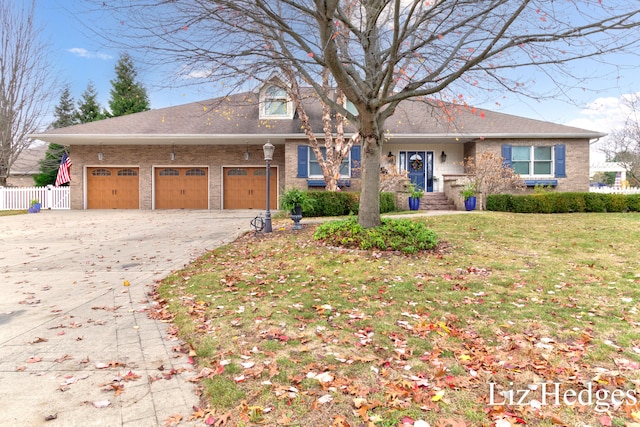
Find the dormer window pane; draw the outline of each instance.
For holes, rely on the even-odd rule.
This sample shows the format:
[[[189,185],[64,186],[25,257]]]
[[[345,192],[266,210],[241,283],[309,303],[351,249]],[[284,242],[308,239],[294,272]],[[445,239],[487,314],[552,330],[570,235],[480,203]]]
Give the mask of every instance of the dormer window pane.
[[[288,100],[286,91],[283,89],[275,86],[271,86],[266,89],[264,102],[265,104],[265,116],[283,116],[288,114]]]

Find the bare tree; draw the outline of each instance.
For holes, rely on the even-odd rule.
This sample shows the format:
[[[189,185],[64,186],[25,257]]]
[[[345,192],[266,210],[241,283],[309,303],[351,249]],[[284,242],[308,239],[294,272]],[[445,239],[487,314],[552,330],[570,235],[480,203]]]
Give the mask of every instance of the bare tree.
[[[11,167],[21,152],[31,144],[31,140],[27,138],[28,134],[34,133],[41,127],[50,103],[55,95],[52,68],[48,60],[46,47],[40,40],[41,31],[34,22],[35,0],[32,0],[28,8],[17,2],[10,0],[0,0],[0,186],[5,186]]]
[[[309,82],[323,101],[356,125],[362,145],[362,189],[358,222],[366,228],[379,225],[379,171],[385,121],[393,115],[399,103],[409,99],[464,101],[465,96],[496,89],[536,96],[534,87],[521,79],[529,67],[539,69],[560,86],[575,83],[574,72],[562,66],[575,59],[602,58],[608,52],[633,51],[639,44],[636,34],[640,13],[637,3],[624,0],[569,0],[560,2],[553,0],[377,0],[148,0],[142,1],[115,0],[95,3],[101,9],[113,12],[131,38],[130,42],[164,63],[171,61],[179,65],[185,75],[198,74],[230,88],[238,88],[253,78],[273,72],[282,62],[290,66],[303,81]],[[358,110],[354,115],[323,91],[321,75],[328,68],[336,84]]]
[[[608,160],[617,162],[627,171],[627,180],[634,186],[640,186],[640,93],[627,95],[623,98],[623,102],[628,111],[627,118],[623,127],[612,132],[611,133],[606,144],[603,148],[603,152],[607,155]]]
[[[482,196],[482,208],[486,210],[486,204],[487,196],[504,192],[513,192],[522,190],[526,188],[523,181],[518,174],[514,172],[513,168],[504,164],[505,159],[489,151],[483,151],[477,158],[469,157],[464,159],[463,163],[465,171],[470,177],[470,182]]]

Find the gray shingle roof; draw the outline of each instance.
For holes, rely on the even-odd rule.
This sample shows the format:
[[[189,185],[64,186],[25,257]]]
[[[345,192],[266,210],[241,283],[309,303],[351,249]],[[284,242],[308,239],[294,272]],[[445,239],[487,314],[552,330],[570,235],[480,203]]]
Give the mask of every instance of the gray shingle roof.
[[[31,136],[37,139],[69,145],[86,143],[95,144],[104,142],[137,143],[223,143],[231,143],[234,139],[242,142],[253,137],[265,138],[271,136],[278,138],[304,137],[299,118],[279,120],[260,120],[258,94],[251,92],[143,112],[63,128],[53,129]],[[514,138],[546,137],[561,138],[599,138],[605,134],[486,110],[478,110],[447,104],[436,106],[421,101],[404,101],[397,108],[395,114],[386,121],[385,128],[393,138],[418,138],[431,139],[495,137]],[[308,96],[305,100],[305,108],[312,121],[315,133],[321,134],[321,106],[317,99]],[[356,129],[350,124],[345,131],[352,132]]]

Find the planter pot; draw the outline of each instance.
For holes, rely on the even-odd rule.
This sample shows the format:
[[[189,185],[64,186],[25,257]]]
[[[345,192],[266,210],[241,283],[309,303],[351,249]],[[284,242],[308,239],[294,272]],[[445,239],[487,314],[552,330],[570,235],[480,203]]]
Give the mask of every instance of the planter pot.
[[[476,196],[471,196],[466,199],[465,200],[465,208],[468,212],[469,211],[475,210],[476,206]]]
[[[35,203],[34,202],[33,207],[36,213],[40,212],[41,208],[41,203]]]
[[[293,230],[298,230],[302,229],[300,222],[302,218],[302,208],[299,204],[293,209],[291,211],[291,217],[294,222]]]
[[[420,207],[420,198],[416,198],[410,197],[408,198],[409,208],[411,210],[418,210]]]

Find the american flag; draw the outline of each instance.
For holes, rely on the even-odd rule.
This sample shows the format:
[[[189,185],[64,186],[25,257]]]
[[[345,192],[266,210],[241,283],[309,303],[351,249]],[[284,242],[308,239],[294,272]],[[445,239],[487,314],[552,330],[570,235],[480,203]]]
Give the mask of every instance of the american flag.
[[[71,161],[66,152],[65,152],[62,157],[59,167],[55,183],[56,188],[57,187],[63,184],[70,182],[70,168],[72,164]]]

